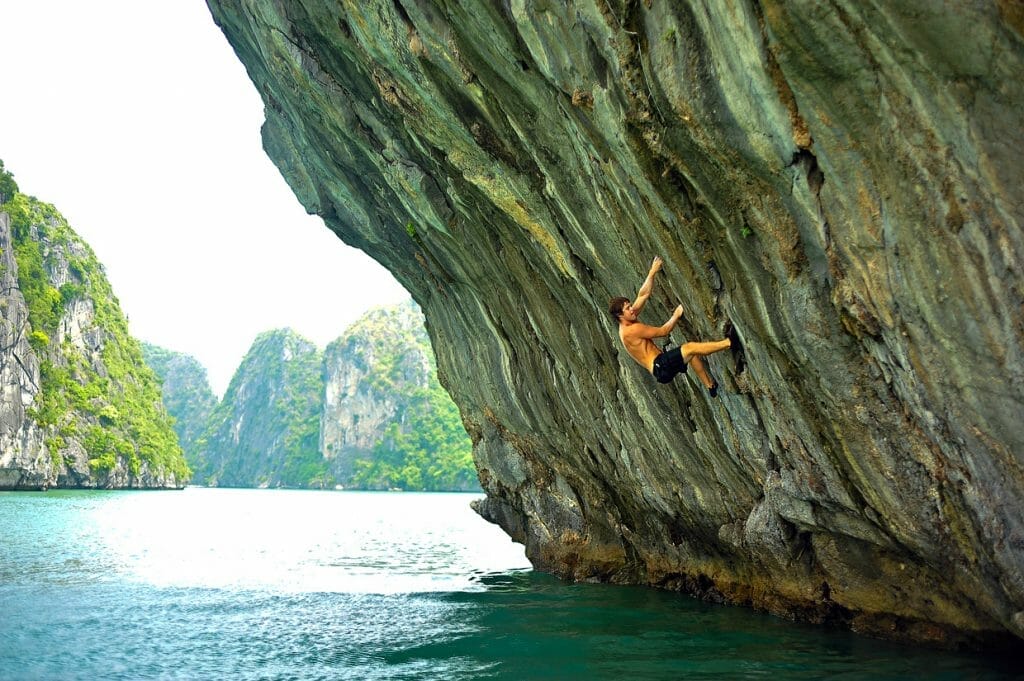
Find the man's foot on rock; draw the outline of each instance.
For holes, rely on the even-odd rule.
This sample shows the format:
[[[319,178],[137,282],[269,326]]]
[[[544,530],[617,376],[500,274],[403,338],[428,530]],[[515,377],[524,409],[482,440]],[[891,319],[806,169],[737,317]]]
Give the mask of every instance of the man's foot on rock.
[[[708,389],[710,397],[715,398],[718,394],[719,385],[716,380]]]
[[[725,337],[729,339],[731,344],[730,349],[734,360],[735,372],[738,375],[744,371],[746,363],[744,351],[735,327],[730,320],[726,320],[723,330]]]

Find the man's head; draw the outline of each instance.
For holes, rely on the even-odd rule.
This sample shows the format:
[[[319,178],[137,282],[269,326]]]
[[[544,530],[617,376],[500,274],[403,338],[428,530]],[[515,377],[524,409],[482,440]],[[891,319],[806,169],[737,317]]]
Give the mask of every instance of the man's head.
[[[616,297],[611,299],[609,306],[609,312],[614,319],[618,322],[621,321],[624,310],[630,307],[630,299],[623,297]]]

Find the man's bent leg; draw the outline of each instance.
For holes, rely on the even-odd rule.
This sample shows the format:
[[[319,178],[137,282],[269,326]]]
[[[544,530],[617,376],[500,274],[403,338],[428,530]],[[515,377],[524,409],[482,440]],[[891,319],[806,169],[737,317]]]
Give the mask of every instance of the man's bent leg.
[[[731,342],[728,338],[720,341],[700,342],[693,342],[685,343],[682,347],[683,357],[704,356],[716,353],[731,347]]]
[[[717,397],[718,383],[709,375],[701,357],[725,350],[731,346],[731,342],[728,338],[720,341],[685,343],[682,348],[684,358],[693,369],[712,397]]]
[[[713,386],[714,382],[709,375],[702,360],[696,354],[688,359],[688,363],[704,386],[706,388],[710,390]]]

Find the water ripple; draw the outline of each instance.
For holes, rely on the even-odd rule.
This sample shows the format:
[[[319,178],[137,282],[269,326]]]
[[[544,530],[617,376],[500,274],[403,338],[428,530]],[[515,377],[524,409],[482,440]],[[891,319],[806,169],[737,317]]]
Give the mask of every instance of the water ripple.
[[[522,550],[468,509],[469,495],[404,495],[227,490],[189,490],[178,492],[0,494],[0,680],[273,679],[597,679],[754,678],[875,680],[903,678],[1003,680],[1016,677],[1013,663],[996,659],[907,649],[835,631],[795,624],[737,608],[723,608],[648,589],[565,583],[527,569]]]

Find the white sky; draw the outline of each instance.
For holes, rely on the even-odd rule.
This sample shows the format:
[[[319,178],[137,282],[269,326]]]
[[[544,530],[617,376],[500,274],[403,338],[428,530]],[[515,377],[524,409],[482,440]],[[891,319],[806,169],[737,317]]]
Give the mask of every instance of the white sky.
[[[409,296],[388,272],[362,252],[344,245],[316,218],[307,215],[262,149],[259,131],[264,108],[251,81],[201,0],[0,0],[0,157],[23,191],[55,206],[98,255],[136,337],[195,357],[207,368],[213,390],[220,396],[258,332],[288,326],[323,347],[370,307],[403,301]]]

